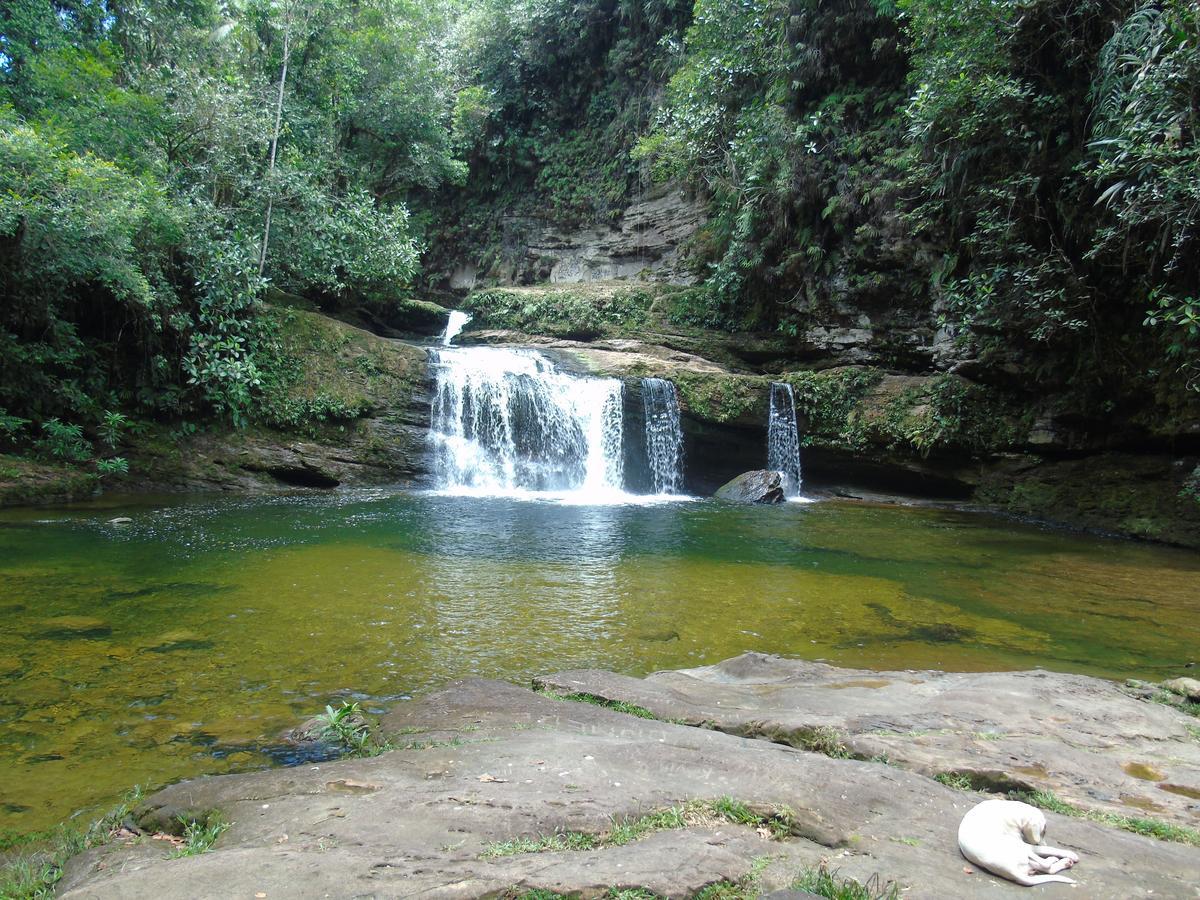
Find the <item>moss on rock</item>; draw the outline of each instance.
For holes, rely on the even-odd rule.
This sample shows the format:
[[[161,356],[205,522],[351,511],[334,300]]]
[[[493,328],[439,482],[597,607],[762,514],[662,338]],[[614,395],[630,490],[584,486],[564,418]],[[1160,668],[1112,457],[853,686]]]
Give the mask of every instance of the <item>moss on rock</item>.
[[[33,504],[71,501],[87,497],[96,491],[99,485],[99,478],[95,472],[71,464],[42,462],[16,455],[0,454],[0,507]]]
[[[463,307],[474,316],[476,325],[579,340],[593,340],[600,337],[635,334],[651,323],[651,308],[660,309],[662,296],[679,290],[671,286],[653,283],[596,282],[568,285],[543,285],[527,287],[498,287],[475,292],[467,297]]]
[[[275,354],[264,381],[264,393],[256,412],[255,420],[273,428],[313,435],[330,425],[345,424],[395,402],[395,398],[410,394],[427,373],[424,352],[380,337],[313,312],[291,309],[276,309],[271,316],[278,335]]]
[[[685,411],[694,418],[705,422],[723,425],[764,425],[767,418],[770,379],[763,377],[719,373],[683,372],[670,375],[676,386]]]

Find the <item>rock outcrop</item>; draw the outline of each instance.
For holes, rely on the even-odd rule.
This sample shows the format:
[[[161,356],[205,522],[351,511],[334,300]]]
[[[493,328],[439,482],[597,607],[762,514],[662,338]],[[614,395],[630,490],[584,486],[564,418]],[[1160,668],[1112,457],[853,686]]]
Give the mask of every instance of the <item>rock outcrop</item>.
[[[544,688],[640,705],[658,716],[800,746],[835,743],[857,757],[887,759],[891,764],[932,776],[945,774],[975,785],[1008,790],[1047,791],[1080,808],[1131,816],[1148,815],[1194,828],[1200,825],[1200,722],[1167,706],[1133,698],[1110,682],[1088,677],[1040,671],[1000,673],[878,672],[847,670],[819,663],[749,653],[717,665],[636,679],[600,671],[567,672],[539,680]]]
[[[481,283],[530,284],[544,282],[567,284],[643,277],[675,284],[692,284],[696,276],[683,258],[683,246],[706,219],[705,205],[688,196],[678,185],[661,185],[633,201],[612,224],[598,223],[572,229],[548,219],[525,216],[508,216],[503,219],[500,248],[492,248],[496,261],[488,269],[474,261],[463,262],[447,275],[446,286],[454,290],[471,290]]]
[[[218,813],[231,825],[209,853],[169,859],[161,842],[128,840],[86,852],[69,864],[59,892],[64,898],[183,898],[197,895],[263,897],[431,896],[452,897],[518,896],[535,890],[582,897],[602,897],[611,890],[642,889],[663,897],[689,897],[712,885],[731,883],[765,893],[790,886],[800,871],[826,860],[842,876],[895,882],[907,898],[1016,897],[1025,890],[963,864],[956,845],[956,825],[978,798],[943,786],[929,778],[881,763],[832,758],[775,743],[637,717],[591,705],[566,703],[498,682],[469,679],[387,715],[383,726],[402,747],[376,757],[185,782],[151,796],[134,815],[145,830],[178,828],[179,819]],[[1190,897],[1200,865],[1200,849],[1162,842],[1051,813],[1048,834],[1055,844],[1079,851],[1083,861],[1071,872],[1088,898]],[[715,801],[727,796],[743,814],[730,818]],[[671,808],[687,813],[646,819]]]
[[[733,502],[767,504],[782,503],[785,499],[783,485],[783,473],[769,470],[752,470],[735,477],[719,488],[714,495],[717,499]]]

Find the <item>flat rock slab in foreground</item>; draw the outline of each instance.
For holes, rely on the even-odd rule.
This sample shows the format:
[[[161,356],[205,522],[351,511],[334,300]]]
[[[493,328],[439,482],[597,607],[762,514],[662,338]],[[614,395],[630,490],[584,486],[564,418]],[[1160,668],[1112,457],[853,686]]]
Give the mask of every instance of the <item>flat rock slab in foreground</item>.
[[[559,693],[582,693],[643,706],[658,716],[712,727],[726,732],[804,746],[839,741],[853,754],[864,758],[885,757],[892,764],[926,774],[962,773],[978,786],[1050,791],[1076,806],[1134,816],[1146,816],[1200,828],[1200,721],[1164,705],[1128,697],[1117,685],[1096,678],[1039,671],[1001,673],[877,672],[842,669],[819,663],[749,653],[713,666],[654,674],[643,680],[597,670],[567,672],[539,679],[540,684]]]
[[[634,717],[596,706],[556,701],[504,683],[471,679],[398,709],[385,718],[385,729],[412,746],[367,759],[202,779],[174,786],[151,797],[138,815],[145,828],[161,827],[183,813],[218,809],[232,825],[210,853],[169,860],[160,841],[103,848],[76,858],[63,881],[63,896],[77,898],[289,897],[480,897],[540,889],[595,898],[611,888],[641,887],[667,897],[686,897],[713,883],[741,879],[758,870],[762,892],[786,888],[800,869],[826,858],[845,875],[864,880],[877,873],[908,888],[905,898],[1016,897],[1028,890],[970,870],[956,851],[957,822],[977,799],[893,766],[831,758],[769,742]],[[1162,843],[1084,821],[1050,815],[1049,840],[1081,853],[1079,898],[1194,897],[1200,849]],[[614,822],[692,801],[729,795],[765,812],[790,808],[795,832],[784,841],[718,820],[655,833],[617,848],[482,857],[490,843],[567,831],[606,833]]]

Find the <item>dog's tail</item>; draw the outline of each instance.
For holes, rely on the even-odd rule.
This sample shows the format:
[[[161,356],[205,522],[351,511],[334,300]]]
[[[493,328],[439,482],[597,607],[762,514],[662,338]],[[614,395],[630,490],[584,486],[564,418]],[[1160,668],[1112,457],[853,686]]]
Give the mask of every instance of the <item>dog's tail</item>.
[[[1032,886],[1047,883],[1060,882],[1058,883],[1077,884],[1075,880],[1062,875],[1052,874],[1043,874],[1013,878],[1019,883],[1026,886]]]

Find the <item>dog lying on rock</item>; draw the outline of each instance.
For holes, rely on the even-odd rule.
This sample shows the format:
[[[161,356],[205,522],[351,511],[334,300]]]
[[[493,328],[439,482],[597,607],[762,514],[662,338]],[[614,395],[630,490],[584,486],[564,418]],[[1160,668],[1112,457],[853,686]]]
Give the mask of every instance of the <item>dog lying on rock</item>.
[[[1030,886],[1051,882],[1075,884],[1074,880],[1057,873],[1074,865],[1080,858],[1073,851],[1042,845],[1047,819],[1042,811],[1022,802],[993,799],[979,803],[964,816],[958,831],[959,847],[964,857],[981,868],[1022,885]]]

